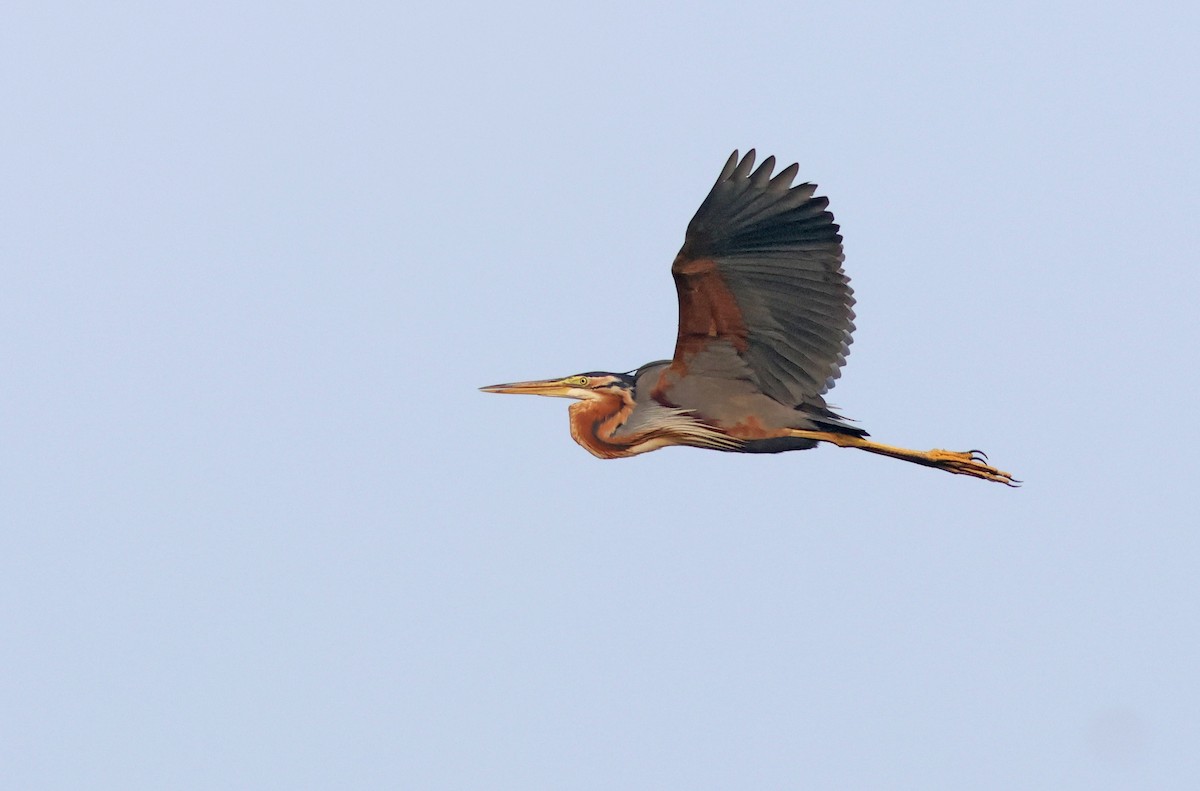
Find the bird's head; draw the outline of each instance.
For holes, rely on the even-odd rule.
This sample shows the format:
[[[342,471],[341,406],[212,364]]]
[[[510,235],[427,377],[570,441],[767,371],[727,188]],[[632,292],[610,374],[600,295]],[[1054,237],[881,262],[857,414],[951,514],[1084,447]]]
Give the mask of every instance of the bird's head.
[[[600,400],[617,395],[633,386],[633,380],[629,375],[604,372],[591,372],[557,379],[500,384],[480,388],[483,392],[517,394],[527,394],[583,400]]]

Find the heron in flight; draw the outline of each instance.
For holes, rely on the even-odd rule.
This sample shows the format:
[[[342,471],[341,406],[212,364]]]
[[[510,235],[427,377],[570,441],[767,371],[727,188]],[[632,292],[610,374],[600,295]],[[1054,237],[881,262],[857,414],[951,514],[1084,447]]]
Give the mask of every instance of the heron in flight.
[[[842,239],[825,197],[814,197],[815,184],[791,185],[799,169],[795,163],[773,176],[774,156],[754,169],[755,151],[741,157],[734,151],[691,222],[671,269],[678,297],[678,332],[673,359],[649,363],[628,373],[590,372],[557,379],[500,384],[482,388],[485,392],[541,395],[576,399],[569,409],[571,436],[597,458],[621,458],[676,445],[746,453],[771,453],[808,449],[825,442],[1012,486],[1019,483],[1008,473],[989,465],[982,451],[914,450],[873,442],[865,431],[830,409],[823,397],[839,376],[851,343],[853,293],[843,269]]]

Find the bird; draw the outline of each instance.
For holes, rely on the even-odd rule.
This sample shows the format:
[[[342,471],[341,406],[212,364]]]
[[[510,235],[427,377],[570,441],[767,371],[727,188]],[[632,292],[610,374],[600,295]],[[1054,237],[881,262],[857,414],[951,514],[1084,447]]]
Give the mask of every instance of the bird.
[[[553,379],[500,384],[479,388],[486,393],[527,394],[575,399],[568,411],[571,436],[578,444],[600,459],[624,458],[675,445],[742,453],[774,453],[810,449],[824,442],[1010,486],[1021,484],[1011,474],[991,466],[983,451],[914,450],[875,442],[855,422],[836,413],[823,398],[839,377],[852,341],[855,299],[843,266],[843,240],[825,197],[817,196],[815,183],[793,184],[800,167],[794,163],[774,174],[775,157],[768,157],[756,168],[753,148],[742,157],[735,149],[689,224],[682,245],[671,266],[678,302],[678,328],[673,357],[621,373],[594,371]]]

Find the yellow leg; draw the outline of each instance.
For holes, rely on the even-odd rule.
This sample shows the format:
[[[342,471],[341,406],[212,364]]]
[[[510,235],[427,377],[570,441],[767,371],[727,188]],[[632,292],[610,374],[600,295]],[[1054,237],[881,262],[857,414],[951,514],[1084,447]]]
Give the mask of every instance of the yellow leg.
[[[996,482],[1015,487],[1020,483],[1010,474],[986,464],[986,455],[977,450],[957,452],[938,449],[919,451],[877,443],[863,438],[833,432],[811,431],[788,429],[788,436],[835,444],[841,447],[857,448],[862,450],[944,470],[952,473],[966,475]]]

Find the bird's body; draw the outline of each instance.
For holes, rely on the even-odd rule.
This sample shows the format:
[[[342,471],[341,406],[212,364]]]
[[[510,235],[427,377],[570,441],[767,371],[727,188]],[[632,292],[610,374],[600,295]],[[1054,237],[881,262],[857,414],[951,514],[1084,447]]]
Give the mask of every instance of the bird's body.
[[[569,410],[572,438],[599,458],[621,458],[676,444],[727,451],[767,453],[806,449],[827,442],[1012,485],[1011,476],[986,464],[979,452],[916,451],[874,443],[865,432],[830,410],[823,397],[839,375],[851,342],[854,299],[842,266],[842,240],[824,197],[814,197],[814,184],[791,185],[799,167],[794,164],[772,177],[773,157],[753,171],[754,151],[741,158],[734,152],[688,228],[684,243],[672,266],[679,303],[679,324],[674,359],[650,363],[626,374],[598,372],[559,379],[488,386],[487,392],[527,393],[579,399]]]
[[[598,373],[589,375],[589,383],[609,375],[613,381],[592,391],[595,395],[572,404],[569,411],[572,437],[588,451],[601,458],[617,458],[634,455],[669,445],[685,445],[737,452],[778,452],[811,448],[815,441],[779,435],[781,429],[818,429],[818,425],[797,410],[785,407],[756,391],[748,382],[732,389],[726,381],[707,382],[701,377],[694,377],[684,384],[666,388],[656,397],[653,392],[664,383],[671,360],[647,364],[631,374],[618,375]],[[859,437],[866,433],[847,425],[830,413],[829,423]]]

